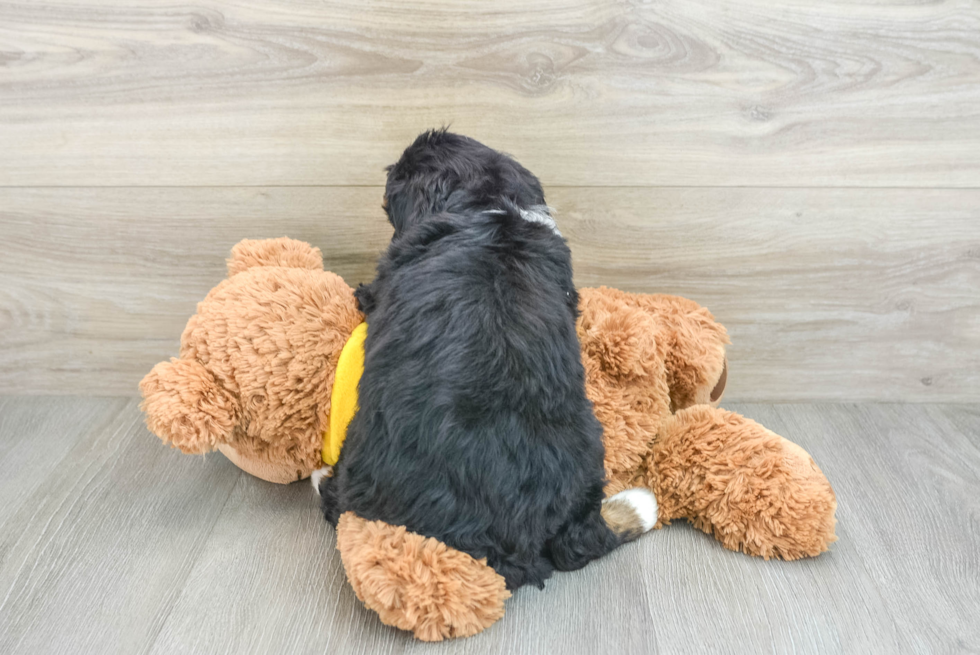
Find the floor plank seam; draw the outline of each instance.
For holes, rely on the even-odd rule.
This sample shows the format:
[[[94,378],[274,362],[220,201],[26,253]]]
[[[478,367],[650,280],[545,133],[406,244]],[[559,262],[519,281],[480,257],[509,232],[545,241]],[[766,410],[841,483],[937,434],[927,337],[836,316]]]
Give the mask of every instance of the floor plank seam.
[[[48,512],[49,516],[40,530],[37,541],[30,546],[29,552],[38,552],[30,567],[30,572],[34,572],[51,542],[60,531],[60,526],[53,531],[49,530],[58,513],[67,501],[70,505],[65,511],[66,516],[71,513],[72,508],[84,500],[84,491],[93,480],[89,479],[83,485],[82,492],[65,499],[52,510],[48,507],[34,506],[31,521],[43,511]],[[4,610],[17,586],[12,584],[0,602],[0,614]],[[142,417],[136,417],[134,421],[120,426],[110,434],[107,440],[110,441],[123,430],[129,429]],[[106,422],[110,424],[121,416],[129,405],[129,401],[120,404],[114,413],[112,418]],[[61,464],[73,455],[70,448],[51,470],[55,472],[61,469]],[[91,434],[87,432],[79,435],[77,443],[82,441]],[[20,577],[24,567],[18,569],[14,578]],[[112,456],[120,451],[121,444],[113,451]]]
[[[207,532],[195,546],[196,555],[195,559],[187,568],[179,583],[174,585],[173,601],[169,605],[165,614],[162,618],[159,626],[142,655],[148,655],[153,652],[163,630],[166,626],[185,588],[188,580],[198,563],[200,555],[218,524],[229,501],[244,477],[245,473],[239,470],[220,509],[215,515],[215,519]]]

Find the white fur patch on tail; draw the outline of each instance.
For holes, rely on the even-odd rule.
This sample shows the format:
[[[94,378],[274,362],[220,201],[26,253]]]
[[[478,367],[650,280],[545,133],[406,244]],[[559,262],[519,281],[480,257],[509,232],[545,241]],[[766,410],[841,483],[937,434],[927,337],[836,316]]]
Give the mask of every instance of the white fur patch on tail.
[[[310,477],[311,483],[318,496],[319,494],[319,489],[320,483],[324,477],[333,477],[333,467],[329,466],[326,466],[313,471]]]
[[[653,493],[646,489],[642,488],[633,488],[622,491],[603,501],[603,503],[612,502],[625,502],[635,511],[641,522],[643,527],[643,533],[651,530],[657,522],[658,516],[658,507],[656,499]]]

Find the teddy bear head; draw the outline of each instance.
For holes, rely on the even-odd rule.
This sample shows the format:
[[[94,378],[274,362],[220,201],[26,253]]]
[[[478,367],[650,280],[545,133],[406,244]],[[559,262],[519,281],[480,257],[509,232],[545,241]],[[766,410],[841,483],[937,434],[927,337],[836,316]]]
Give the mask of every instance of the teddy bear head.
[[[350,287],[337,275],[323,270],[320,250],[290,238],[239,242],[228,261],[229,278],[217,285],[200,304],[181,336],[180,357],[157,365],[142,381],[143,407],[149,429],[182,452],[199,454],[218,449],[241,468],[271,482],[287,482],[307,477],[320,465],[321,440],[328,423],[334,375],[341,350],[355,327],[363,320]]]

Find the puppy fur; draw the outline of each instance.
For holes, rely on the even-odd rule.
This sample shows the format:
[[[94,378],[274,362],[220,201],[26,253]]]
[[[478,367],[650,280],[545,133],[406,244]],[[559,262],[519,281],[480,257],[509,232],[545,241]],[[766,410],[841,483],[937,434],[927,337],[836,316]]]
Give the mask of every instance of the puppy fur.
[[[512,159],[469,138],[442,130],[423,133],[388,171],[385,207],[395,235],[379,262],[377,278],[355,294],[368,322],[364,373],[359,386],[359,405],[333,476],[318,480],[324,514],[334,526],[343,511],[405,527],[486,561],[504,578],[510,590],[529,583],[541,587],[554,570],[575,570],[638,534],[646,520],[618,519],[619,534],[609,527],[602,517],[604,479],[602,430],[585,395],[584,374],[575,328],[578,297],[573,285],[570,252],[551,219],[528,220],[526,214],[548,212],[538,178]]]

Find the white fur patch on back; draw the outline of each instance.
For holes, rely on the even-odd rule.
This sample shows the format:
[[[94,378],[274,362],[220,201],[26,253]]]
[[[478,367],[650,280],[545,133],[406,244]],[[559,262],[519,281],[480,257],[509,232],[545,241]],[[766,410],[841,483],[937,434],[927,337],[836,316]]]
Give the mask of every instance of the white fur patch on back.
[[[545,205],[535,205],[526,209],[519,208],[521,217],[526,221],[541,224],[547,227],[560,237],[562,236],[561,232],[558,230],[556,222],[552,215],[553,209]],[[485,210],[485,213],[496,214],[500,215],[506,212],[502,209],[492,209],[490,210]]]
[[[333,467],[329,466],[325,466],[312,472],[310,479],[312,485],[317,495],[319,495],[319,489],[320,483],[324,477],[332,477],[333,473]]]
[[[558,230],[556,222],[552,215],[552,209],[544,205],[531,206],[527,209],[520,209],[520,213],[522,218],[527,221],[537,223],[544,225],[550,229],[561,238],[561,232]]]

